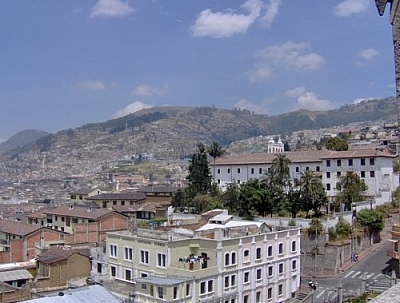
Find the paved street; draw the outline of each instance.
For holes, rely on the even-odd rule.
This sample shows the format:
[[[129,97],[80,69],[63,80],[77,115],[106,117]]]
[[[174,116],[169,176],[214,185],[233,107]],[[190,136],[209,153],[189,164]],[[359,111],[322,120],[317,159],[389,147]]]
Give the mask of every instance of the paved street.
[[[364,276],[366,280],[366,289],[370,291],[383,291],[389,288],[391,284],[390,277],[390,259],[386,256],[386,252],[393,243],[387,242],[378,249],[358,262],[357,262],[348,270],[334,277],[328,278],[318,278],[314,280],[318,283],[316,291],[314,293],[314,298],[310,301],[315,303],[332,302],[336,302],[339,280],[341,278],[343,292],[343,296],[351,295],[356,295],[360,293],[361,285]],[[307,285],[308,281],[304,280],[302,285]]]

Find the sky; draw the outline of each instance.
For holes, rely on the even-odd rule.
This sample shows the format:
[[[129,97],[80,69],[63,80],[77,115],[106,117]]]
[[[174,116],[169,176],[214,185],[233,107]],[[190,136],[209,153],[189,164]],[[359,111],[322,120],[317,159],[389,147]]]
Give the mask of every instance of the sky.
[[[372,98],[382,98],[395,95],[394,59],[389,4],[383,16],[379,16],[373,0],[235,0],[226,1],[206,0],[16,0],[0,0],[0,142],[25,129],[36,129],[55,133],[60,130],[82,126],[87,123],[102,122],[134,112],[145,107],[168,106],[213,106],[226,109],[241,108],[264,114],[275,115],[299,109],[326,110]]]

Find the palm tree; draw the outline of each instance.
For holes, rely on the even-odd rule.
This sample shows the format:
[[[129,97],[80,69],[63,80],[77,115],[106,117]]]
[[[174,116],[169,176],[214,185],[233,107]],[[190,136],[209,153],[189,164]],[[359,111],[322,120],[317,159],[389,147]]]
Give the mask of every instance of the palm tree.
[[[301,194],[303,199],[306,203],[305,207],[308,213],[311,207],[315,213],[317,213],[322,203],[326,202],[326,195],[321,179],[315,176],[313,172],[309,171],[306,171],[301,174],[299,185]]]
[[[290,159],[285,156],[287,155],[283,154],[277,154],[277,157],[272,161],[272,165],[271,167],[273,171],[277,174],[282,185],[284,187],[290,186],[290,170],[289,168],[291,163],[292,163]]]
[[[208,154],[213,158],[213,183],[215,183],[215,164],[216,158],[220,157],[226,153],[224,152],[226,152],[218,142],[214,141],[207,149]]]

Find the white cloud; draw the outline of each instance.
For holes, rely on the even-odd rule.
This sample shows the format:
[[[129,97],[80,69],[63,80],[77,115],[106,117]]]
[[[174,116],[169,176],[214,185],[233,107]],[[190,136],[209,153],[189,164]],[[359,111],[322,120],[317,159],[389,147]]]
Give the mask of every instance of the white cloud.
[[[251,72],[250,79],[251,82],[256,82],[269,77],[273,74],[273,66],[283,66],[289,69],[306,70],[310,71],[319,69],[325,62],[325,59],[321,56],[315,53],[306,52],[311,48],[311,44],[304,42],[297,43],[290,41],[285,43],[264,48],[258,52],[257,56],[260,60],[255,67],[255,71]]]
[[[307,92],[304,87],[295,87],[297,88],[287,90],[284,94],[288,97],[296,99],[296,104],[293,109],[306,109],[316,111],[322,110],[322,111],[331,109],[336,108],[335,104],[329,101],[330,100],[320,99],[314,92]]]
[[[341,17],[346,17],[350,16],[354,14],[358,14],[364,12],[368,10],[370,0],[345,0],[335,6],[333,12],[334,15]]]
[[[358,104],[364,101],[366,101],[380,99],[380,97],[369,97],[365,98],[360,98],[354,99],[352,103],[354,104]]]
[[[194,37],[202,37],[209,36],[215,38],[225,38],[233,36],[235,34],[241,34],[246,32],[249,28],[258,18],[262,26],[266,27],[270,27],[277,15],[281,0],[269,0],[269,4],[265,5],[261,0],[248,0],[240,7],[249,14],[238,14],[234,9],[229,9],[223,12],[213,12],[209,9],[204,10],[199,14],[197,19],[191,29],[192,33]],[[264,10],[266,11],[263,16],[259,18]]]
[[[129,4],[127,1],[117,0],[98,0],[91,10],[90,18],[99,17],[123,17],[128,15],[135,11]]]
[[[270,0],[268,4],[266,6],[266,11],[264,15],[260,19],[260,21],[263,27],[265,27],[270,28],[275,19],[278,14],[279,10],[279,7],[281,3],[281,0]]]
[[[113,82],[107,83],[101,81],[95,80],[97,81],[87,81],[75,84],[73,87],[75,88],[84,89],[105,90],[103,89],[114,89],[118,86]]]
[[[167,92],[168,94],[169,89],[168,85],[164,85],[163,87],[159,88],[147,84],[143,84],[136,87],[131,93],[132,95],[137,96],[151,96],[156,95],[160,96],[161,95],[165,95]]]
[[[373,49],[365,49],[360,52],[360,57],[366,60],[370,60],[378,54],[377,50]]]
[[[267,113],[267,109],[264,107],[260,105],[255,104],[250,101],[246,99],[242,99],[238,101],[234,104],[235,109],[236,108],[245,109],[253,112],[253,111],[258,114],[265,114]]]
[[[112,115],[112,118],[117,118],[122,117],[127,115],[141,110],[146,108],[150,108],[154,106],[151,105],[142,103],[143,102],[136,101],[126,106],[125,108],[118,111]]]

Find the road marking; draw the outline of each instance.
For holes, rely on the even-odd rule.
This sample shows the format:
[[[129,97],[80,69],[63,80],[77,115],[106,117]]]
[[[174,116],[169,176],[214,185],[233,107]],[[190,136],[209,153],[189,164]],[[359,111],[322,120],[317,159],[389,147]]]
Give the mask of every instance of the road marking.
[[[350,271],[344,278],[347,278],[354,273],[354,271]]]
[[[324,289],[323,291],[319,293],[316,297],[317,299],[321,297],[326,291]]]
[[[361,272],[359,271],[355,273],[351,278],[353,279],[358,276]]]
[[[376,279],[382,275],[380,272],[378,275],[377,273],[376,277],[375,275],[373,279]]]
[[[366,278],[369,279],[375,274],[373,273],[369,274],[368,274]]]

